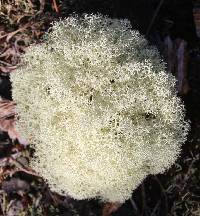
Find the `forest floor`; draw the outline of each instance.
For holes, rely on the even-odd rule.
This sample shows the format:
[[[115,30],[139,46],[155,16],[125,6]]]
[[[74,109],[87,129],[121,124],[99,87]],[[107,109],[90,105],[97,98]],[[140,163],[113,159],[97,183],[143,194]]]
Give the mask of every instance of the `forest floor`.
[[[0,0],[0,117],[0,216],[73,216],[77,215],[84,216],[107,216],[111,215],[122,216],[200,216],[200,123],[200,38],[200,9],[200,5],[197,1],[185,0],[132,0],[131,4],[128,0],[29,0]],[[25,144],[14,129],[14,102],[12,102],[11,85],[8,75],[13,72],[20,61],[20,55],[25,52],[27,47],[32,44],[40,43],[42,37],[52,21],[68,16],[72,13],[96,13],[98,12],[112,17],[129,19],[134,27],[144,34],[149,41],[159,49],[167,64],[168,71],[177,77],[177,89],[186,107],[187,117],[191,122],[191,128],[187,142],[183,145],[181,156],[172,168],[162,175],[150,176],[133,192],[132,198],[120,207],[113,203],[102,203],[97,200],[78,201],[68,197],[64,197],[50,191],[47,184],[28,167],[29,158],[32,154],[32,149]]]

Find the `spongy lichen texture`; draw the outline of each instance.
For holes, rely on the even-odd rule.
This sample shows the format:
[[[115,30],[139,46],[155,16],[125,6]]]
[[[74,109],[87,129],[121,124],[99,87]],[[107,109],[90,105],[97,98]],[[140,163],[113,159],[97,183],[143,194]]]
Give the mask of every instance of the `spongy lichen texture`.
[[[13,98],[17,103],[17,128],[29,141],[31,145],[35,150],[35,155],[30,164],[48,183],[53,191],[63,194],[67,194],[76,199],[100,198],[104,201],[123,202],[131,197],[132,192],[148,174],[162,173],[174,163],[180,152],[181,144],[185,141],[189,125],[184,119],[184,106],[176,95],[175,84],[175,78],[165,72],[165,64],[161,59],[157,50],[149,45],[147,41],[138,31],[132,30],[129,21],[125,20],[111,19],[101,15],[85,15],[81,17],[74,15],[64,20],[55,22],[50,30],[46,35],[43,43],[30,47],[22,59],[22,64],[16,71],[11,74],[11,78],[13,89]]]

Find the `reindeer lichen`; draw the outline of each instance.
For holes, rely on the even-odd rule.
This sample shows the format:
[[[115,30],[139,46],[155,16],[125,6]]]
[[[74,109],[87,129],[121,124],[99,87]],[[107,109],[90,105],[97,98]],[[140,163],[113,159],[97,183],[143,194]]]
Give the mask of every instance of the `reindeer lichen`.
[[[18,116],[17,121],[17,126],[19,130],[29,141],[31,145],[35,150],[35,155],[31,162],[31,166],[47,181],[53,191],[63,194],[67,194],[76,199],[82,199],[99,198],[105,201],[123,202],[131,197],[132,192],[142,181],[147,175],[152,174],[162,173],[174,163],[180,153],[181,145],[186,139],[188,124],[184,119],[184,106],[176,94],[174,77],[165,71],[165,65],[156,49],[148,44],[147,40],[136,31],[131,29],[130,21],[113,19],[100,15],[84,15],[83,17],[73,16],[61,21],[55,22],[47,34],[43,43],[30,47],[22,59],[22,64],[16,71],[11,74],[11,78],[13,89],[13,98],[17,103]]]

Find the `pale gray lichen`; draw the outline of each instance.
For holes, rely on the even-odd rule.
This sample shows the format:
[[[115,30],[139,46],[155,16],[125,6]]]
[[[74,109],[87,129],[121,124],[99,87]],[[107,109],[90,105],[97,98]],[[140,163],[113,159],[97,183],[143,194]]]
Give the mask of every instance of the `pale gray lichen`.
[[[21,67],[11,74],[11,78],[13,89],[13,98],[17,103],[17,110],[19,114],[17,121],[17,126],[19,130],[30,142],[35,151],[35,155],[30,164],[48,183],[53,190],[62,194],[68,194],[77,199],[101,198],[102,200],[123,202],[131,197],[131,193],[147,175],[152,174],[162,173],[174,163],[180,153],[181,145],[186,139],[188,124],[184,119],[184,106],[176,95],[175,86],[175,78],[165,72],[165,65],[154,47],[149,46],[145,38],[136,31],[132,30],[129,21],[125,20],[112,19],[99,15],[86,15],[80,18],[76,16],[70,17],[62,21],[55,22],[46,37],[45,41],[41,44],[30,47],[23,58]]]

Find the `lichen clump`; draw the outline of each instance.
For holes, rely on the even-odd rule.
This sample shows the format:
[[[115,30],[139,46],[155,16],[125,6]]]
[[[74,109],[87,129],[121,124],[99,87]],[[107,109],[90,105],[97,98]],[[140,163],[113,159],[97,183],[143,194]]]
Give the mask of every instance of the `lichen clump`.
[[[165,65],[161,59],[157,50],[149,45],[145,38],[140,35],[138,31],[132,30],[129,21],[113,19],[99,15],[85,15],[81,17],[73,16],[61,21],[55,22],[50,30],[46,35],[43,43],[30,47],[23,58],[21,67],[11,74],[11,78],[13,89],[13,98],[17,103],[17,128],[29,141],[31,145],[35,150],[35,155],[31,162],[31,166],[47,181],[53,191],[63,194],[67,194],[76,199],[82,199],[99,198],[105,201],[122,202],[130,198],[133,191],[147,175],[152,174],[162,173],[174,163],[180,152],[181,144],[185,141],[188,129],[188,123],[184,121],[184,106],[176,95],[175,86],[175,80],[173,76],[165,72]]]

